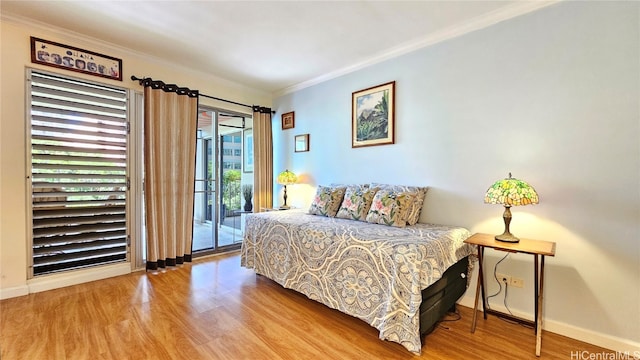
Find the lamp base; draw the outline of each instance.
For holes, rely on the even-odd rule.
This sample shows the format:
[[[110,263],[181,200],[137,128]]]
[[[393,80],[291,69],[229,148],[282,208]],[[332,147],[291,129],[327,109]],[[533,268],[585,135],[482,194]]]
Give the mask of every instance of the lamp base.
[[[521,240],[510,233],[508,232],[506,232],[500,235],[496,235],[495,238],[498,241],[513,243],[517,243]]]
[[[286,210],[290,209],[290,206],[286,205],[282,205],[284,206],[281,206],[280,205],[279,210]]]
[[[509,228],[512,216],[510,209],[511,205],[504,205],[505,209],[503,216],[505,227],[503,234],[494,236],[497,241],[513,243],[517,243],[521,240],[511,234]]]

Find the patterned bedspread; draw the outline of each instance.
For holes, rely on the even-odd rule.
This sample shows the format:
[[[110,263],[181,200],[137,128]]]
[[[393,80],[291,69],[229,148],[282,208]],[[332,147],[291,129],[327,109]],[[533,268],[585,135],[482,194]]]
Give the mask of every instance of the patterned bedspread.
[[[351,220],[332,218],[307,214],[302,210],[288,210],[247,215],[241,254],[241,265],[269,278],[288,288],[295,290],[318,302],[365,321],[379,331],[379,338],[399,343],[412,352],[420,354],[421,342],[419,331],[419,308],[422,300],[420,291],[439,279],[446,269],[464,257],[473,253],[474,248],[462,242],[471,234],[464,228],[438,225],[420,224],[399,228]]]

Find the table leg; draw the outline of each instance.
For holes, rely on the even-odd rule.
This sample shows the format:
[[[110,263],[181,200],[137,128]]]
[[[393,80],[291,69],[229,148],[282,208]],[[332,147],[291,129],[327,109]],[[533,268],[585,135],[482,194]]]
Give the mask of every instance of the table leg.
[[[482,297],[483,317],[486,321],[487,317],[487,312],[485,288],[485,279],[483,267],[484,257],[484,248],[483,246],[479,246],[479,275],[478,273],[480,284],[480,288]]]
[[[472,319],[472,323],[470,332],[473,333],[475,332],[477,319],[477,314],[480,294],[483,288],[482,280],[483,276],[482,269],[482,253],[481,246],[478,246],[478,259],[479,267],[477,283],[475,297],[473,314]],[[484,294],[483,296],[483,307],[484,305]]]
[[[477,314],[479,299],[480,291],[480,281],[478,278],[476,289],[475,299],[472,320],[471,328],[470,332],[473,333],[475,332],[477,318]]]
[[[534,254],[534,333],[537,333],[538,323],[538,308],[539,288],[540,288],[539,283],[539,258],[537,254]]]
[[[480,283],[480,274],[478,273],[477,285],[476,288],[474,306],[472,320],[471,328],[470,333],[474,333],[476,328],[477,314],[478,306],[479,302],[480,288],[481,284]]]
[[[544,255],[541,255],[540,266],[540,270],[539,281],[540,279],[539,287],[539,291],[536,306],[537,313],[536,316],[536,356],[540,356],[541,350],[542,321],[542,312],[544,277]]]

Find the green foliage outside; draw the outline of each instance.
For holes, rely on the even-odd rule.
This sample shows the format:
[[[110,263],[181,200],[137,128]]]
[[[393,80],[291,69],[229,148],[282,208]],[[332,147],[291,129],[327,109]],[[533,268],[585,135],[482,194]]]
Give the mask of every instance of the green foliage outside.
[[[240,193],[241,189],[241,174],[239,170],[227,170],[223,172],[222,185],[223,183],[222,200],[223,204],[225,204],[228,210],[236,210],[240,209],[241,201]]]
[[[44,160],[32,159],[32,166],[37,172],[32,175],[38,178],[40,182],[46,182],[55,188],[57,182],[78,183],[78,186],[67,185],[58,188],[58,191],[67,193],[66,201],[80,201],[105,200],[109,195],[96,194],[96,192],[126,192],[126,173],[124,159],[114,159],[114,162],[107,162],[89,161],[81,157],[87,158],[96,157],[95,153],[76,150],[65,151],[59,150],[42,150],[32,149],[32,156],[45,155],[60,158]],[[83,166],[88,169],[80,170],[70,168],[64,169],[47,169],[42,165],[58,165]],[[49,140],[32,141],[32,145],[64,146],[61,142]],[[102,177],[106,175],[113,175],[122,177],[107,179]],[[113,167],[113,170],[97,169],[100,167]],[[87,175],[78,179],[77,175]],[[45,179],[45,174],[52,176]],[[117,197],[123,198],[124,194]]]

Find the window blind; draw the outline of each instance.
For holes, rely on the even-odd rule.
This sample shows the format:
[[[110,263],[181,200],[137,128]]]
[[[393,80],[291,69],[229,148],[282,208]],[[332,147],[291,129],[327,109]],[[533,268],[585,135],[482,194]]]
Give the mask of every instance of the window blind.
[[[30,97],[32,228],[33,275],[37,275],[95,265],[127,261],[128,247],[127,218],[126,214],[128,182],[127,169],[128,139],[127,98],[125,90],[95,84],[43,73],[30,71]]]

